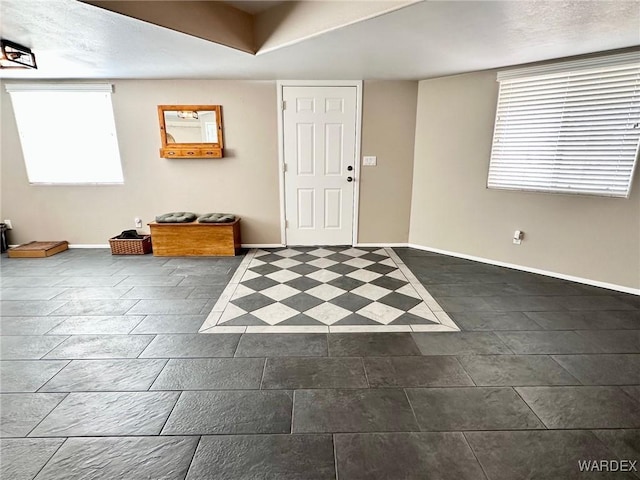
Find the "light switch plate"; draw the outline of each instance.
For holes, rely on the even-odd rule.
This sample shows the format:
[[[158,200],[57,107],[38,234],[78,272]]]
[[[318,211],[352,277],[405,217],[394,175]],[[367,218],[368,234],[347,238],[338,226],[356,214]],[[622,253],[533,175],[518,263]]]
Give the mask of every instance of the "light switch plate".
[[[377,157],[375,156],[364,156],[363,159],[363,166],[376,166],[377,164]]]

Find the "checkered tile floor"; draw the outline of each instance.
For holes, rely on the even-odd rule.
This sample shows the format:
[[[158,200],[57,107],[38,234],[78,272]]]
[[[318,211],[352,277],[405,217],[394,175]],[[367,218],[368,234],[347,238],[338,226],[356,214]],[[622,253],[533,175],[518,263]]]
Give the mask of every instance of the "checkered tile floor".
[[[201,329],[206,331],[223,327],[240,327],[245,331],[269,331],[268,327],[275,327],[281,332],[292,326],[291,331],[318,331],[316,327],[338,331],[399,331],[452,330],[457,328],[391,249],[378,248],[326,247],[297,247],[268,250],[252,250],[246,257]]]

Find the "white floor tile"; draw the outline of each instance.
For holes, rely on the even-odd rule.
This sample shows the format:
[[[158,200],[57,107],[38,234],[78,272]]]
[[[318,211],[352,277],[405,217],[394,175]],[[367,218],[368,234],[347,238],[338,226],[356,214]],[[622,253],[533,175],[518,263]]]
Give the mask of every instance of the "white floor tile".
[[[410,325],[413,332],[449,332],[458,331],[458,330],[441,324],[425,325],[419,324]]]
[[[407,312],[420,317],[432,321],[440,323],[437,317],[434,312],[432,312],[424,302],[420,303]]]
[[[326,258],[319,258],[317,259],[306,263],[309,265],[324,269],[330,266],[337,264],[337,262],[330,260]]]
[[[274,252],[277,255],[283,257],[289,257],[297,255],[299,255],[301,252],[294,249],[285,249],[280,251]]]
[[[251,270],[247,270],[243,276],[241,282],[245,282],[252,279],[260,277],[261,275]]]
[[[322,284],[306,291],[306,293],[322,300],[327,301],[345,293],[346,291],[337,287],[330,285],[326,284]]]
[[[355,312],[360,315],[386,325],[396,319],[404,313],[403,311],[393,307],[376,302],[374,302]]]
[[[198,333],[214,334],[229,333],[245,333],[247,327],[243,326],[215,326],[203,331],[199,331]]]
[[[315,325],[298,326],[292,325],[293,326],[285,325],[276,325],[272,326],[250,326],[246,327],[246,333],[329,333],[329,327],[325,326]]]
[[[347,274],[346,276],[365,282],[370,282],[382,276],[381,274],[375,272],[359,269],[361,270],[356,270]]]
[[[285,269],[286,268],[290,268],[297,265],[300,265],[302,262],[297,261],[290,258],[284,258],[281,260],[279,260],[275,262],[272,262],[272,265],[281,268]]]
[[[371,284],[365,284],[352,290],[351,293],[373,300],[377,300],[390,293],[391,293],[391,290]]]
[[[274,325],[290,318],[298,314],[297,311],[280,303],[275,303],[251,312],[252,315],[269,324]]]
[[[379,262],[378,263],[382,265],[389,266],[395,268],[397,268],[397,264],[390,258],[388,258],[384,260]]]
[[[421,296],[420,296],[412,285],[408,284],[395,291],[398,293],[418,299],[422,300]]]
[[[278,282],[283,283],[300,277],[301,275],[296,273],[289,270],[281,270],[274,272],[265,276]]]
[[[222,324],[227,321],[234,319],[247,313],[247,311],[231,303],[228,303],[227,306],[217,324]]]
[[[412,330],[410,325],[339,325],[335,326],[329,326],[329,333],[372,333],[395,332],[411,332]]]
[[[353,258],[353,259],[343,262],[344,264],[355,267],[356,268],[363,268],[373,264],[374,262],[360,258]]]
[[[333,251],[321,248],[318,248],[318,249],[308,252],[308,254],[313,256],[320,257],[325,257],[333,254],[334,252]]]
[[[319,270],[306,275],[307,277],[321,282],[328,282],[341,276],[340,274],[327,270]]]
[[[261,291],[260,293],[278,301],[288,298],[300,292],[300,291],[296,289],[283,284],[279,284]]]
[[[325,302],[305,312],[306,315],[328,325],[330,325],[342,319],[351,314],[351,312],[341,307]]]
[[[358,257],[364,255],[369,252],[355,248],[352,248],[339,252],[343,254],[354,257]]]
[[[395,270],[386,274],[386,276],[392,278],[403,281],[407,282],[407,279],[403,273],[398,269]]]
[[[233,300],[238,299],[256,292],[252,289],[242,284],[239,284],[235,290],[231,298]]]

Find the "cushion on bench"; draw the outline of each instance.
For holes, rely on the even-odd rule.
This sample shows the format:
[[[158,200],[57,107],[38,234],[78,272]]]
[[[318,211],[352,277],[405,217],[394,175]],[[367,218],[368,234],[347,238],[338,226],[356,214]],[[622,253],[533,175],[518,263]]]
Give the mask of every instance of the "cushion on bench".
[[[188,223],[192,222],[197,218],[196,214],[189,212],[171,212],[156,216],[156,223]]]
[[[218,213],[206,213],[197,218],[199,223],[230,223],[235,221],[236,219],[235,215],[230,214]]]

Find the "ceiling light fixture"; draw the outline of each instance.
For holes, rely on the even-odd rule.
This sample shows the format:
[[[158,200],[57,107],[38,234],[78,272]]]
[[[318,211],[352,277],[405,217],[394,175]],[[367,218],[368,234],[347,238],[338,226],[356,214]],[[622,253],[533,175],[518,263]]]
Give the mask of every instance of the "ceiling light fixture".
[[[178,111],[177,114],[178,117],[184,119],[198,119],[198,112],[196,111]]]
[[[28,68],[37,69],[35,56],[29,48],[1,38],[0,43],[0,68]]]

